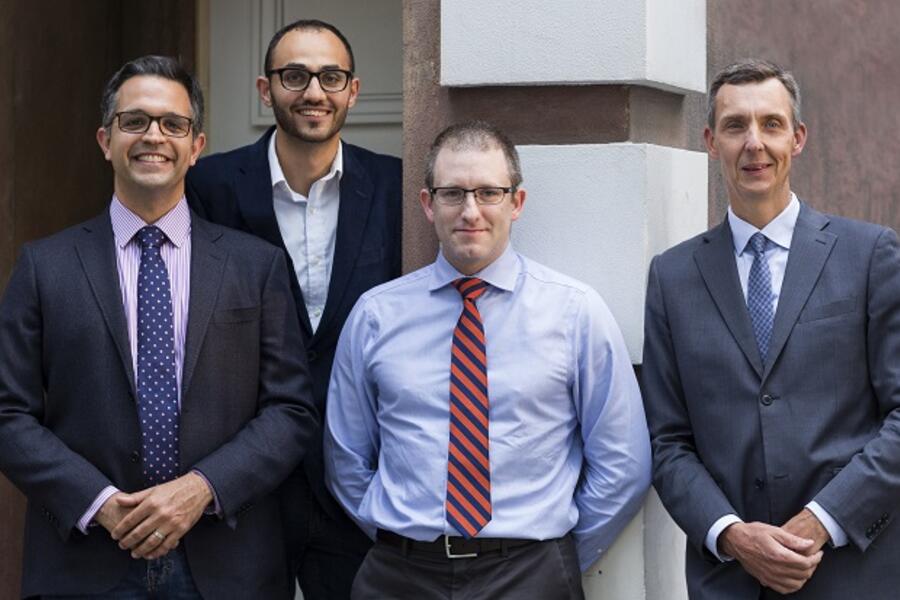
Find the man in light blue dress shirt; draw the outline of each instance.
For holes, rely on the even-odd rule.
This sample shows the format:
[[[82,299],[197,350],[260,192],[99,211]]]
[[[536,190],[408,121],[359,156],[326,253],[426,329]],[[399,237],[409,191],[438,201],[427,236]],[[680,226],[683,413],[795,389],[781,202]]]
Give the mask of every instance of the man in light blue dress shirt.
[[[620,331],[602,299],[592,288],[519,255],[510,245],[510,225],[522,214],[525,198],[517,152],[504,134],[486,123],[469,122],[447,128],[433,143],[420,202],[442,245],[435,263],[365,293],[355,307],[340,338],[329,391],[325,448],[327,484],[351,517],[376,541],[354,582],[353,598],[445,597],[451,590],[460,597],[523,598],[583,598],[580,574],[601,556],[639,508],[649,484],[650,459],[648,434],[638,386]],[[474,469],[478,483],[463,483],[466,467],[478,461],[475,436],[467,432],[455,446],[462,424],[478,420],[469,411],[460,419],[453,415],[451,356],[457,357],[453,332],[464,306],[458,281],[469,276],[487,285],[472,309],[483,324],[487,386],[482,431],[486,433],[484,469]],[[483,523],[472,531],[462,531],[454,522],[477,502]],[[449,498],[464,487],[460,502]]]

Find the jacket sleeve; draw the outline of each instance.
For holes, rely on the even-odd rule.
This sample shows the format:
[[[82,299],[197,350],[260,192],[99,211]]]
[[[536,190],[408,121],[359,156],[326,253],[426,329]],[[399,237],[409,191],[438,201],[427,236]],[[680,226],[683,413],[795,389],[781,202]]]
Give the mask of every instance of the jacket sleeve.
[[[869,379],[877,401],[877,412],[883,419],[877,433],[813,499],[838,522],[854,545],[864,551],[897,515],[900,495],[900,359],[900,247],[894,231],[885,228],[875,242],[869,263],[866,307],[867,313],[866,341]]]
[[[45,426],[44,401],[43,343],[44,329],[37,269],[30,247],[26,244],[14,269],[0,305],[0,469],[26,496],[32,506],[48,519],[63,540],[67,540],[83,514],[102,490],[111,484],[110,480],[85,458],[72,450],[49,429]]]
[[[689,540],[699,551],[712,560],[712,556],[705,547],[705,538],[713,524],[723,516],[737,513],[698,456],[693,435],[693,425],[685,401],[670,331],[665,300],[665,293],[659,272],[659,256],[651,262],[648,284],[645,317],[645,330],[642,371],[643,395],[650,432],[653,455],[654,485],[664,505],[678,525],[685,531]]]

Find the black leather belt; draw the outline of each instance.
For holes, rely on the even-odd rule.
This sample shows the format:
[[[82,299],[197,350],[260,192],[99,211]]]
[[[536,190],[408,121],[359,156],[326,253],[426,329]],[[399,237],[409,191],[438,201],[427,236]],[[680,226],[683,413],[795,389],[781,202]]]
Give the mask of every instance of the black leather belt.
[[[444,535],[433,541],[425,542],[411,539],[383,529],[378,529],[376,538],[379,542],[400,549],[405,555],[412,551],[444,556],[449,559],[462,558],[474,558],[488,552],[500,552],[505,554],[510,549],[539,542],[539,540],[510,538],[476,538],[468,539],[461,537],[452,537]]]

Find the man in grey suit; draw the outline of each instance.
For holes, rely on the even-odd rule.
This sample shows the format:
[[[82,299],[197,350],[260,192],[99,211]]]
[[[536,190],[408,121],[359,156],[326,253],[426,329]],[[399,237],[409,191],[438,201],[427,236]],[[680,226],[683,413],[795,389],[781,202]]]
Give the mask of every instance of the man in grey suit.
[[[277,500],[272,492],[299,462],[310,440],[318,438],[318,421],[303,353],[292,351],[303,345],[282,251],[251,236],[208,223],[190,213],[184,195],[184,175],[204,147],[202,94],[195,79],[170,58],[150,56],[130,61],[111,78],[104,92],[97,141],[114,171],[114,194],[108,210],[90,221],[24,247],[0,305],[0,468],[27,497],[22,594],[27,597],[282,598],[292,597]]]
[[[797,199],[790,187],[791,162],[802,152],[808,133],[800,118],[800,95],[795,79],[776,65],[762,61],[747,61],[730,66],[716,76],[710,88],[706,143],[710,156],[720,163],[730,202],[726,220],[720,225],[657,256],[651,264],[648,284],[643,372],[644,394],[654,453],[654,482],[662,501],[688,537],[686,572],[690,598],[741,600],[790,596],[803,599],[894,598],[900,589],[900,528],[892,523],[900,505],[900,253],[896,233],[884,227],[823,214]]]

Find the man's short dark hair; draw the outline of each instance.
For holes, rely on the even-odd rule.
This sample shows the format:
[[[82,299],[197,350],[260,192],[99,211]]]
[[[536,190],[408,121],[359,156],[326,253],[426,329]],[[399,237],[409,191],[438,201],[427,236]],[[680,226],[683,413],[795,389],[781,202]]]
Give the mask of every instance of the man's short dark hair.
[[[107,128],[111,126],[116,110],[118,92],[122,85],[129,79],[136,76],[155,76],[178,82],[185,88],[189,96],[192,110],[192,131],[195,136],[203,131],[204,107],[203,93],[197,80],[174,58],[156,55],[147,55],[127,62],[110,78],[103,91],[100,105],[102,125]]]
[[[350,44],[346,37],[332,24],[316,19],[302,19],[286,25],[275,33],[270,41],[265,55],[264,64],[264,73],[268,74],[273,67],[272,62],[272,56],[276,47],[280,41],[287,33],[297,30],[326,30],[334,34],[341,42],[346,50],[349,57],[349,70],[355,73],[355,61],[352,49]]]
[[[521,167],[518,153],[514,145],[506,135],[496,127],[488,122],[477,120],[471,120],[452,125],[444,129],[435,139],[428,153],[425,179],[426,187],[430,188],[434,186],[434,169],[437,156],[442,149],[449,148],[454,151],[474,149],[484,151],[499,147],[505,156],[509,173],[511,187],[517,187],[522,183]]]
[[[782,83],[787,90],[791,99],[792,119],[794,128],[800,127],[801,119],[800,111],[801,105],[801,97],[799,85],[793,75],[776,64],[772,62],[760,59],[747,59],[732,64],[717,73],[713,80],[708,93],[707,115],[708,125],[711,130],[715,130],[715,105],[717,93],[723,85],[728,84],[736,85],[761,82],[771,78],[775,78]]]

